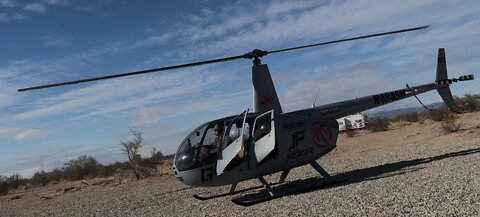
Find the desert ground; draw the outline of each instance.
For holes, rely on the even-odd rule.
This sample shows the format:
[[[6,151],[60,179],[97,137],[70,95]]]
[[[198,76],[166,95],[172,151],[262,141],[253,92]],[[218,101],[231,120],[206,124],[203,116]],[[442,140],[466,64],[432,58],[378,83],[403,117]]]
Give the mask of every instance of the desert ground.
[[[0,216],[399,216],[480,216],[480,112],[461,114],[457,122],[461,124],[461,129],[453,133],[444,133],[439,122],[426,121],[422,123],[395,123],[390,131],[372,133],[362,129],[353,138],[341,133],[335,150],[317,161],[336,178],[347,179],[347,181],[323,188],[317,188],[299,193],[287,193],[294,189],[303,188],[321,183],[323,179],[309,166],[303,166],[292,170],[285,183],[274,186],[274,190],[288,194],[285,196],[247,207],[237,205],[230,200],[236,198],[246,198],[266,193],[262,188],[249,189],[261,185],[257,180],[251,180],[238,184],[237,190],[250,189],[237,194],[220,197],[205,201],[196,200],[192,194],[211,195],[221,194],[228,191],[229,187],[205,188],[192,188],[182,184],[173,177],[169,166],[164,166],[163,175],[156,177],[133,182],[124,182],[113,177],[73,182],[63,182],[43,187],[26,189],[0,197]],[[280,174],[274,174],[265,178],[271,182],[276,182]]]

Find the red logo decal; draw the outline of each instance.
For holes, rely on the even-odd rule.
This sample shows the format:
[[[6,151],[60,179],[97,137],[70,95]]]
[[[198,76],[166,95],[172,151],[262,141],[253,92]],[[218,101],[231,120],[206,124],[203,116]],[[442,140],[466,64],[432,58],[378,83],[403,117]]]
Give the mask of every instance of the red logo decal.
[[[325,124],[321,122],[317,121],[317,122],[312,123],[311,130],[312,128],[312,141],[313,141],[315,145],[321,148],[325,147],[330,146],[333,137],[332,134],[331,129]]]
[[[261,95],[260,101],[260,105],[269,105],[274,103],[274,97],[275,99],[274,95],[273,95],[269,93],[266,94],[262,96]]]

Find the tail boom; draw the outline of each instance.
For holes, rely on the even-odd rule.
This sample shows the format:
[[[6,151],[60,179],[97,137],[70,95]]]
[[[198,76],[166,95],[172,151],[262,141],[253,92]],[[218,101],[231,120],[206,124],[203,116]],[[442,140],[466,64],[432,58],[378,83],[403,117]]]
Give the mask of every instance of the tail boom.
[[[307,112],[311,115],[315,114],[325,117],[339,118],[391,103],[397,101],[423,93],[428,92],[436,89],[445,103],[451,110],[456,111],[454,100],[450,90],[449,86],[455,82],[473,80],[475,75],[465,75],[455,78],[448,79],[445,55],[445,49],[439,48],[438,57],[436,77],[436,81],[432,83],[391,91],[349,100],[333,103],[299,111],[300,113]]]

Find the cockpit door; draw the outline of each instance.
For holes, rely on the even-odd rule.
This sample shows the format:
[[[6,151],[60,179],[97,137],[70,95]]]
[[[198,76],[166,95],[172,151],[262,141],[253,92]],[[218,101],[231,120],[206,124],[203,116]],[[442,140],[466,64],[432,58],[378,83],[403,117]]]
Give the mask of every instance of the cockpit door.
[[[242,150],[246,123],[246,119],[249,109],[248,109],[231,121],[227,127],[221,143],[222,145],[219,151],[219,157],[217,162],[216,173],[218,175],[222,174],[235,157]],[[243,120],[241,126],[241,130],[237,126],[240,120]]]
[[[252,169],[258,166],[259,163],[263,160],[274,150],[275,146],[275,137],[274,114],[274,109],[261,115],[256,118],[253,127],[253,140],[252,144],[250,148],[249,168]]]

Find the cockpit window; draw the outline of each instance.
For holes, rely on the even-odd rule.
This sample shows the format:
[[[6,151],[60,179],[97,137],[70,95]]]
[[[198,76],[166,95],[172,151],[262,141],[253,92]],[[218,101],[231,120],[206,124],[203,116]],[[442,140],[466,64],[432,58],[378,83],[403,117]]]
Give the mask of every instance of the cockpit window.
[[[175,163],[177,170],[182,171],[197,168],[206,165],[213,164],[217,159],[218,148],[219,148],[224,132],[223,121],[218,121],[216,122],[211,122],[203,125],[192,132],[182,143],[177,152],[177,155],[175,159]]]
[[[254,136],[256,142],[257,141],[269,133],[270,133],[271,129],[271,117],[269,116],[265,116],[258,118],[256,121],[255,132],[254,130],[255,134]]]
[[[241,136],[243,136],[244,145],[242,147],[247,145],[250,141],[251,130],[250,125],[254,117],[247,118],[247,122],[245,126],[244,135],[240,135],[242,131],[242,119],[235,121],[233,117],[232,117],[203,124],[187,136],[181,144],[175,156],[175,166],[178,171],[183,171],[197,168],[208,165],[212,165],[216,163],[222,150],[230,145],[230,143]],[[247,149],[243,149],[239,155],[242,159],[243,158]],[[228,133],[225,132],[227,127],[233,120],[234,122],[228,130]],[[224,140],[222,145],[222,137]]]

